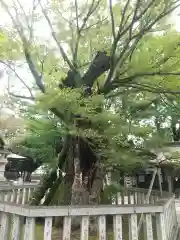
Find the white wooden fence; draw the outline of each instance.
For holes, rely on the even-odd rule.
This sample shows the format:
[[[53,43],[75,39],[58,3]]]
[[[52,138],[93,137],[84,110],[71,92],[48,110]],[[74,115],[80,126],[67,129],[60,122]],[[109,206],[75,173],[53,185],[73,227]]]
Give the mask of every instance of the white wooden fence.
[[[8,184],[10,185],[0,185],[0,201],[3,202],[10,202],[18,204],[22,204],[23,205],[28,203],[30,199],[30,197],[35,188],[37,188],[38,185],[36,184],[30,184],[16,185],[12,185]]]
[[[90,239],[89,225],[92,217],[97,217],[98,221],[98,228],[97,235],[99,239],[104,240],[108,239],[123,240],[177,240],[178,227],[176,215],[174,198],[164,193],[164,199],[160,199],[159,192],[153,191],[153,194],[149,204],[145,204],[145,195],[147,191],[140,189],[131,189],[118,194],[116,204],[112,205],[82,206],[77,206],[31,207],[26,204],[31,195],[32,189],[36,187],[29,185],[27,186],[11,186],[0,188],[0,194],[1,198],[0,207],[1,216],[0,221],[0,239],[5,240],[36,240],[53,240],[61,239],[64,240],[77,239],[86,240]],[[53,233],[56,229],[53,227],[54,217],[63,217],[62,235],[60,234],[53,239]],[[71,221],[75,216],[79,216],[81,219],[81,228],[78,234],[73,238],[73,231],[71,228]],[[145,219],[140,234],[138,234],[138,222],[141,214],[143,214]],[[41,226],[42,236],[36,234],[40,230],[38,220],[41,217]],[[113,219],[112,224],[107,224],[109,217]],[[126,199],[128,200],[128,204],[126,204]]]

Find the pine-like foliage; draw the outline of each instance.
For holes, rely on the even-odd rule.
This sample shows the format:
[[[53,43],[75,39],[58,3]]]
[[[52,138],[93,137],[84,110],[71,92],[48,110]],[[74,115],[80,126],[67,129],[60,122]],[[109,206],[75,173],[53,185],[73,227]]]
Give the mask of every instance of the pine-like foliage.
[[[37,162],[38,166],[42,164],[47,164],[54,168],[57,163],[57,151],[59,151],[62,146],[63,131],[58,122],[51,114],[42,114],[38,113],[35,107],[31,107],[26,109],[26,116],[24,118],[26,125],[25,132],[14,140],[10,146],[12,151],[23,156],[27,156],[32,158],[33,160]]]

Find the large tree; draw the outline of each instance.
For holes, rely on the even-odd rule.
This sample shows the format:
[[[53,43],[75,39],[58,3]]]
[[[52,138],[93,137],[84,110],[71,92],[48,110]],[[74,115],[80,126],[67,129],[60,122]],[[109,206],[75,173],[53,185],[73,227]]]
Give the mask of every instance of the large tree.
[[[3,31],[5,46],[11,48],[11,54],[1,54],[1,62],[11,70],[20,80],[27,89],[29,94],[18,96],[26,99],[37,100],[39,107],[48,110],[58,118],[64,129],[63,147],[59,155],[59,165],[63,164],[61,159],[65,159],[65,168],[66,176],[63,183],[72,189],[71,204],[98,203],[104,175],[104,161],[117,159],[120,155],[122,163],[127,152],[133,156],[134,152],[129,151],[130,143],[128,142],[129,120],[124,102],[128,91],[133,88],[137,91],[136,98],[141,90],[167,94],[173,91],[178,93],[177,86],[169,84],[170,80],[175,82],[180,74],[178,64],[179,34],[169,27],[168,20],[171,15],[180,5],[179,0],[142,0],[117,2],[96,0],[85,2],[75,0],[71,2],[67,1],[50,1],[45,5],[40,1],[33,1],[32,10],[27,12],[20,1],[13,1],[14,7],[10,7],[5,1],[1,0],[0,2],[12,21],[14,29],[7,29]],[[36,85],[31,82],[33,91],[24,79],[20,78],[16,70],[24,59]],[[45,28],[51,32],[51,36],[56,45],[49,40],[45,41],[39,38],[37,31],[43,17],[46,22]],[[115,114],[113,102],[121,104],[121,111]],[[42,93],[38,94],[37,86]],[[134,130],[137,126],[134,121]],[[69,198],[65,203],[70,203]],[[149,134],[146,130],[144,135]],[[12,33],[14,34],[12,42]]]

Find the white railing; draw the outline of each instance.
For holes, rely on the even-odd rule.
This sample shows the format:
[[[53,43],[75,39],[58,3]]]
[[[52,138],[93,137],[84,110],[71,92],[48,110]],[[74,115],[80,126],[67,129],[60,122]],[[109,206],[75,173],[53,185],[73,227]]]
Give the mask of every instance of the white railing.
[[[114,198],[112,202],[115,204],[148,204],[146,203],[154,204],[162,198],[169,198],[173,195],[167,192],[162,192],[163,195],[161,196],[159,191],[153,190],[152,191],[149,198],[147,200],[147,195],[148,191],[147,189],[137,188],[130,188],[123,190],[117,194],[118,195]]]
[[[122,204],[137,204],[135,205],[142,204],[146,204],[148,203],[153,204],[160,200],[163,197],[164,198],[170,198],[172,195],[166,192],[164,192],[162,197],[160,196],[160,192],[152,190],[149,200],[146,199],[148,190],[147,189],[135,188],[129,188],[123,190],[116,195],[112,202],[117,205]],[[6,198],[7,199],[8,203],[10,199],[14,199],[11,202],[22,204],[27,204],[32,193],[39,185],[36,183],[25,183],[21,185],[0,184],[0,200],[4,202]],[[27,201],[21,201],[24,197]],[[16,202],[16,199],[20,199],[18,200]]]
[[[78,206],[64,206],[44,207],[40,206],[36,207],[27,206],[28,201],[33,190],[37,186],[30,184],[26,185],[16,186],[6,186],[0,187],[0,197],[1,195],[0,210],[1,215],[0,222],[0,239],[5,240],[18,240],[22,239],[27,240],[47,240],[58,239],[69,240],[74,239],[88,240],[91,235],[89,228],[92,218],[98,220],[97,229],[97,234],[99,239],[103,240],[107,239],[108,234],[116,240],[177,240],[178,225],[176,215],[174,198],[172,197],[168,199],[169,194],[165,193],[163,195],[166,199],[160,199],[160,195],[158,191],[153,191],[149,204],[145,204],[147,190],[141,189],[129,189],[118,194],[116,205]],[[63,224],[59,226],[59,230],[62,228],[58,233],[57,238],[53,238],[54,232],[58,232],[54,226],[54,218],[58,217],[63,218]],[[75,217],[81,217],[81,229],[74,231],[71,227]],[[140,233],[138,235],[138,221],[143,213],[144,219]],[[109,221],[109,217],[114,219],[113,221]],[[62,236],[60,236],[60,232],[62,232]]]
[[[80,238],[84,240],[89,240],[89,225],[91,216],[98,218],[98,233],[99,239],[106,239],[108,230],[106,223],[106,216],[113,216],[113,226],[110,232],[114,234],[114,239],[120,240],[125,239],[137,240],[138,239],[151,240],[155,239],[159,240],[176,240],[177,223],[174,205],[174,200],[172,197],[168,202],[155,205],[144,205],[140,206],[132,205],[121,206],[116,205],[84,206],[77,206],[37,207],[20,206],[9,203],[0,203],[0,211],[2,212],[0,233],[1,239],[6,240],[12,239],[17,240],[21,240],[21,234],[23,234],[23,239],[30,240],[41,240],[41,239],[48,240],[52,240],[53,224],[53,217],[63,217],[64,221],[62,229],[62,239],[67,240],[71,239],[71,218],[77,216],[81,217],[81,225]],[[36,231],[36,218],[44,218],[44,228],[42,238],[40,239],[35,235]],[[138,223],[139,215],[143,213],[145,217],[144,233],[143,238],[138,233]],[[125,219],[128,219],[127,227],[123,228]],[[24,216],[26,220],[25,225],[21,223]],[[154,232],[158,234],[154,239]],[[154,222],[156,222],[156,227],[154,227]],[[151,216],[155,213],[155,217]]]
[[[1,185],[0,188],[0,201],[5,202],[10,202],[18,204],[22,204],[23,205],[28,203],[30,199],[32,192],[36,189],[38,185],[36,184],[24,184],[22,185]]]

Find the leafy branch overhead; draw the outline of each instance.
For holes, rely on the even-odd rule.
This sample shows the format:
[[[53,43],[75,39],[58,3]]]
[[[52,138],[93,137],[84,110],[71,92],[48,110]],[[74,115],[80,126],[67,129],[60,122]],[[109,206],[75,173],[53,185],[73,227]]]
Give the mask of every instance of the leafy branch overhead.
[[[128,0],[121,3],[114,3],[110,2],[93,0],[89,3],[75,0],[73,4],[69,5],[66,0],[60,3],[57,1],[49,1],[49,4],[45,6],[39,1],[40,8],[49,28],[50,28],[52,37],[61,56],[64,61],[61,66],[58,72],[62,70],[68,73],[60,87],[78,87],[83,85],[90,89],[103,75],[104,81],[101,92],[108,93],[114,89],[126,85],[130,86],[143,78],[157,77],[160,79],[167,76],[179,76],[180,72],[175,69],[166,71],[155,66],[151,63],[148,69],[133,69],[134,62],[137,62],[137,56],[142,48],[148,50],[146,44],[146,36],[149,35],[153,42],[157,39],[158,44],[161,39],[166,39],[167,35],[153,35],[158,31],[166,30],[166,20],[169,15],[180,6],[179,1],[172,1],[162,0],[164,1],[153,0],[145,1],[137,0],[133,2]],[[36,37],[32,32],[36,22],[32,22],[31,29],[27,28],[20,19],[20,16],[28,23],[36,13],[40,11],[38,7],[32,6],[33,11],[30,16],[24,11],[19,17],[18,12],[23,10],[18,0],[15,6],[15,14],[13,14],[5,1],[1,0],[1,4],[9,15],[21,39],[24,50],[25,57],[30,70],[38,86],[42,92],[45,92],[46,74],[38,69],[33,52],[38,51],[34,44]],[[160,62],[164,62],[174,60],[172,55],[167,61],[167,57],[162,51],[160,57]],[[68,17],[64,19],[63,11]],[[178,48],[178,41],[174,41],[177,45],[174,47]],[[156,45],[154,50],[158,51],[158,45]],[[142,85],[141,88],[148,89]],[[142,60],[139,56],[138,61]],[[25,33],[29,30],[28,35]],[[108,26],[111,25],[111,30]]]
[[[67,1],[50,1],[45,5],[40,1],[32,3],[32,12],[27,12],[23,7],[20,1],[13,1],[14,7],[13,11],[4,0],[0,2],[10,18],[15,29],[12,50],[15,46],[23,50],[26,62],[38,88],[44,95],[38,96],[37,90],[32,92],[25,80],[21,78],[12,65],[16,65],[16,60],[23,60],[21,55],[14,54],[11,58],[3,56],[1,62],[12,70],[15,75],[28,90],[30,97],[15,95],[9,88],[9,94],[14,97],[21,97],[33,100],[37,100],[40,108],[49,109],[55,115],[62,120],[71,133],[77,132],[72,125],[72,116],[76,119],[88,119],[91,123],[85,127],[89,134],[95,134],[102,137],[102,129],[98,126],[103,126],[110,135],[114,134],[118,126],[126,122],[126,118],[120,118],[111,113],[112,108],[106,109],[106,104],[109,98],[113,99],[124,93],[127,89],[132,88],[138,91],[143,91],[166,94],[173,92],[178,93],[178,87],[169,83],[169,79],[177,79],[180,73],[178,69],[179,34],[172,30],[167,30],[169,17],[180,5],[179,1],[155,0],[144,1],[140,0],[132,1],[128,0],[121,3],[115,3],[111,1],[95,0],[84,2],[76,0],[71,4]],[[36,26],[43,18],[47,24],[53,42],[48,45],[43,39],[40,45],[35,30]],[[7,42],[11,42],[10,35],[10,30],[6,30]],[[91,95],[90,99],[82,97]],[[120,129],[121,133],[128,130]],[[105,96],[97,96],[102,93]]]

